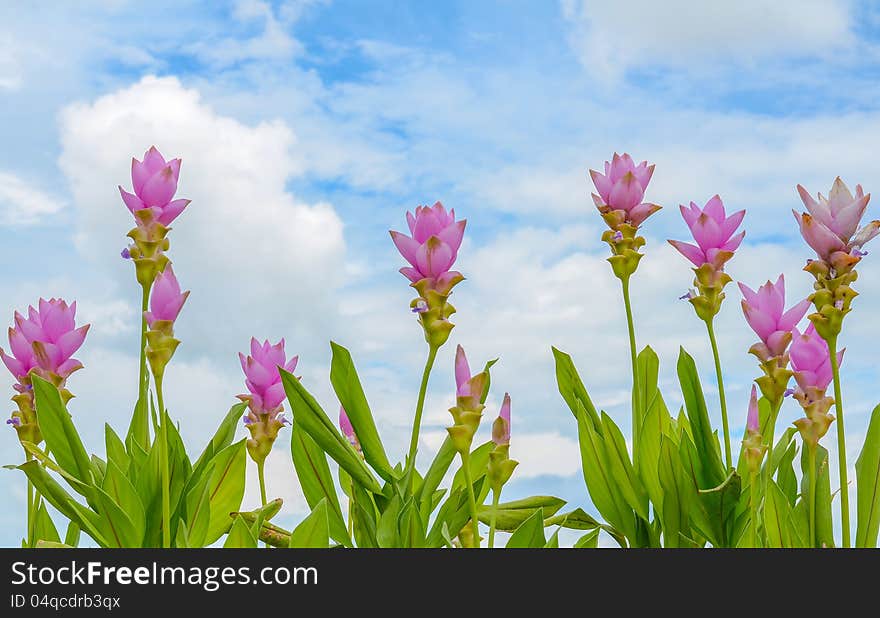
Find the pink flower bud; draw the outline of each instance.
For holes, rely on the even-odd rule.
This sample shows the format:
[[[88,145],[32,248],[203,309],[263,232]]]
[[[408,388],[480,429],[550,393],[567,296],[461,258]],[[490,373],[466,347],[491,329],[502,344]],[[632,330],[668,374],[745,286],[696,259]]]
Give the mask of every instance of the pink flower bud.
[[[32,305],[28,309],[28,318],[15,311],[14,321],[15,325],[8,330],[9,345],[12,356],[7,355],[0,347],[0,358],[18,382],[15,389],[21,392],[30,389],[28,375],[32,370],[48,380],[52,375],[60,377],[62,387],[69,374],[83,367],[81,362],[71,357],[82,346],[90,325],[77,328],[75,324],[76,301],[68,305],[63,299],[53,299],[48,300],[40,299],[36,310]]]
[[[237,396],[243,401],[247,402],[253,415],[269,414],[274,417],[281,411],[285,395],[279,371],[280,366],[288,372],[294,372],[299,358],[295,356],[287,362],[284,348],[285,344],[284,339],[272,346],[267,339],[261,344],[253,337],[250,346],[250,355],[239,354],[240,362],[246,378],[246,387],[250,393]]]
[[[455,365],[455,374],[457,390],[457,396],[471,396],[470,387],[471,373],[465,353],[462,347],[458,345],[456,350]]]
[[[723,268],[723,264],[729,259],[742,242],[745,232],[734,234],[745,216],[745,210],[741,210],[727,217],[720,195],[714,195],[702,209],[692,201],[689,207],[680,206],[681,213],[697,244],[695,245],[679,241],[669,240],[671,244],[697,267],[707,263],[711,264],[717,268]]]
[[[390,232],[393,242],[403,257],[409,262],[411,266],[400,269],[401,273],[414,283],[426,278],[441,280],[449,279],[459,274],[450,270],[456,260],[458,251],[461,245],[467,220],[455,221],[454,208],[447,213],[441,202],[436,202],[433,207],[421,206],[417,207],[414,216],[408,211],[406,215],[411,237],[395,231]]]
[[[139,210],[151,209],[157,221],[167,227],[186,207],[191,201],[186,199],[172,200],[177,188],[180,170],[181,159],[166,160],[153,145],[145,154],[142,162],[132,158],[131,176],[134,194],[127,192],[120,185],[119,189],[123,200],[133,215]]]
[[[180,286],[173,272],[172,266],[169,264],[157,277],[153,286],[150,299],[150,311],[145,312],[144,316],[151,328],[156,321],[175,322],[190,292],[188,291],[181,293]]]
[[[816,331],[814,325],[811,323],[802,335],[795,327],[793,331],[793,339],[790,349],[791,366],[794,371],[794,376],[800,389],[805,392],[812,388],[824,392],[833,379],[828,345]],[[838,354],[838,365],[842,362],[845,350],[840,350]]]
[[[510,443],[511,429],[511,402],[509,394],[505,393],[502,405],[500,409],[498,419],[493,426],[492,440],[497,445],[506,445]]]
[[[619,155],[615,152],[611,162],[605,161],[604,174],[590,169],[590,175],[598,193],[593,195],[593,199],[600,211],[624,211],[628,222],[637,227],[652,214],[661,208],[657,205],[643,202],[645,192],[654,170],[654,165],[648,165],[647,160],[636,165],[629,154]]]
[[[747,430],[752,433],[760,433],[759,414],[758,400],[756,386],[752,384],[747,421]]]
[[[340,406],[339,417],[339,426],[343,434],[348,440],[351,445],[357,449],[360,449],[360,445],[353,426],[343,406]]]
[[[771,356],[778,356],[784,353],[789,341],[789,334],[805,315],[810,306],[809,300],[802,300],[786,312],[784,311],[785,297],[784,276],[780,275],[775,284],[768,281],[755,291],[743,283],[738,284],[744,298],[741,304],[747,322],[769,351]]]

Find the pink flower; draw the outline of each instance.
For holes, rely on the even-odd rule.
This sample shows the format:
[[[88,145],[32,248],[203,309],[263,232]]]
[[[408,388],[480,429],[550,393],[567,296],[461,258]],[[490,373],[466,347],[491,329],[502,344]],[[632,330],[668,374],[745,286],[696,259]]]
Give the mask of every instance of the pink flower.
[[[594,202],[599,210],[604,213],[610,211],[623,211],[626,215],[626,220],[636,227],[660,208],[657,204],[643,203],[644,194],[652,176],[655,166],[643,161],[636,166],[629,154],[619,155],[615,152],[611,162],[605,161],[604,174],[590,169],[590,175],[598,193],[593,195]]]
[[[339,417],[339,426],[343,434],[352,446],[358,449],[360,448],[359,442],[352,424],[343,406],[340,406]]]
[[[47,379],[52,375],[59,376],[64,381],[73,372],[82,368],[82,363],[71,357],[82,345],[89,329],[89,324],[76,328],[75,324],[76,302],[68,305],[63,299],[52,299],[48,300],[40,299],[36,310],[32,305],[28,309],[28,318],[15,311],[14,320],[15,326],[8,329],[11,357],[0,348],[0,358],[18,382],[15,389],[21,392],[29,388],[27,377],[31,370]]]
[[[145,312],[144,316],[151,329],[156,321],[175,322],[190,292],[188,291],[181,293],[181,288],[173,272],[172,266],[169,264],[157,277],[153,286],[150,301],[150,311]]]
[[[447,212],[441,203],[437,202],[432,207],[420,206],[416,208],[415,217],[407,211],[406,217],[412,237],[395,231],[390,232],[393,242],[401,254],[412,266],[399,269],[401,273],[414,283],[426,278],[436,279],[440,285],[462,275],[451,269],[457,257],[457,253],[461,245],[466,225],[466,220],[455,221],[454,208]]]
[[[134,194],[129,193],[119,186],[122,199],[132,214],[144,209],[151,209],[157,221],[166,227],[183,211],[191,201],[186,199],[172,200],[177,189],[181,162],[180,158],[166,161],[155,147],[151,147],[145,154],[142,162],[133,157],[131,172]]]
[[[802,319],[810,307],[810,300],[803,300],[784,312],[785,298],[784,276],[780,275],[775,284],[768,281],[755,291],[743,283],[738,284],[744,298],[741,304],[747,322],[769,351],[769,356],[778,356],[783,354],[789,343],[791,331]]]
[[[754,384],[752,385],[747,420],[747,430],[752,433],[760,433],[759,413],[758,401],[756,387]]]
[[[511,426],[511,402],[509,394],[505,393],[502,405],[499,412],[499,419],[501,423],[496,422],[493,426],[492,440],[498,446],[510,444]],[[501,431],[496,431],[497,427]]]
[[[471,395],[471,381],[472,377],[468,362],[464,350],[459,344],[456,349],[455,366],[455,375],[457,391],[457,396],[462,397],[467,397]]]
[[[284,347],[285,343],[283,338],[276,344],[271,346],[267,339],[261,344],[253,337],[250,344],[250,356],[239,353],[241,365],[246,377],[246,387],[250,393],[237,396],[243,401],[247,402],[254,415],[268,414],[274,417],[281,411],[285,395],[278,367],[282,367],[285,371],[293,373],[299,357],[295,356],[287,362]],[[259,420],[253,417],[251,421]]]
[[[828,344],[818,335],[812,322],[802,335],[796,328],[792,331],[794,336],[790,349],[791,366],[794,371],[795,380],[802,391],[807,392],[811,387],[823,392],[833,379]],[[838,365],[842,362],[845,350],[841,350],[838,354]]]
[[[858,229],[871,195],[865,194],[860,184],[856,186],[856,193],[854,197],[841,178],[837,177],[826,199],[820,192],[816,201],[801,184],[796,187],[809,213],[792,212],[798,222],[802,236],[808,244],[822,260],[830,261],[831,254],[840,251],[848,253],[859,250],[866,243],[880,233],[880,221],[873,221]]]
[[[716,195],[708,201],[702,210],[696,203],[691,202],[689,208],[681,204],[680,209],[683,217],[698,245],[672,240],[667,241],[671,244],[697,267],[709,263],[720,269],[742,242],[746,231],[734,235],[745,215],[745,209],[727,216],[720,196]]]

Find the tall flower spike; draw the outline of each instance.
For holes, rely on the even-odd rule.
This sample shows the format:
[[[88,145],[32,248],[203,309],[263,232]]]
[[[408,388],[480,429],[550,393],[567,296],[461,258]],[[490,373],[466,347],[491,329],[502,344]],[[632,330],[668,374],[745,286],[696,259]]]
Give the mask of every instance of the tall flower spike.
[[[750,471],[755,474],[760,470],[761,462],[768,447],[763,444],[759,421],[759,407],[756,386],[752,385],[747,419],[746,436],[743,441],[744,453],[745,458]]]
[[[452,427],[446,428],[458,453],[469,452],[474,436],[479,425],[484,407],[482,401],[488,382],[488,375],[485,370],[472,376],[464,349],[459,345],[456,350],[455,367],[456,389],[456,406],[449,408],[455,422]]]
[[[609,228],[602,236],[602,240],[609,244],[613,255],[609,259],[616,277],[626,279],[634,273],[642,256],[638,251],[645,243],[645,239],[637,234],[639,226],[650,216],[662,207],[642,200],[654,171],[654,166],[644,161],[636,165],[629,154],[620,155],[615,153],[611,161],[605,161],[604,174],[594,170],[588,171],[598,192],[591,195],[596,206]]]
[[[825,392],[832,380],[829,346],[817,332],[813,324],[810,325],[802,335],[797,329],[793,329],[793,339],[790,350],[791,362],[797,387],[794,392],[794,396],[804,410],[805,417],[794,422],[805,442],[813,446],[823,437],[834,420],[834,416],[828,413],[834,402],[833,398],[826,396]],[[843,361],[844,349],[837,354],[838,364]]]
[[[272,346],[267,339],[261,343],[253,337],[250,343],[250,355],[239,354],[242,369],[246,377],[245,383],[249,393],[237,396],[248,405],[248,412],[243,421],[252,435],[247,444],[248,451],[253,460],[259,464],[265,460],[269,453],[280,429],[287,422],[282,415],[285,394],[280,375],[279,367],[290,373],[296,369],[298,357],[286,358],[284,338]]]
[[[690,207],[680,206],[681,213],[692,234],[696,245],[674,240],[667,241],[694,264],[695,284],[699,294],[690,295],[688,299],[693,305],[698,316],[705,321],[711,320],[719,311],[724,297],[723,288],[732,280],[724,271],[725,263],[731,259],[745,236],[745,231],[736,232],[746,214],[744,209],[727,216],[721,197],[715,194],[702,209],[694,202],[690,202]]]
[[[803,318],[810,306],[810,302],[804,299],[785,312],[785,295],[784,276],[780,275],[775,283],[768,281],[755,291],[743,283],[738,284],[743,296],[741,303],[746,320],[760,340],[749,349],[750,353],[756,356],[765,375],[756,380],[763,394],[771,403],[772,409],[777,410],[780,406],[792,374],[788,367],[789,362],[788,347],[792,339],[792,330]]]
[[[36,375],[50,382],[58,388],[64,402],[73,397],[66,387],[67,378],[75,371],[82,368],[82,363],[72,356],[82,345],[89,329],[89,324],[76,328],[76,301],[69,305],[63,300],[54,298],[49,300],[40,299],[37,308],[29,306],[27,319],[17,311],[14,315],[14,326],[7,329],[11,356],[0,347],[0,358],[13,376],[16,382],[13,386],[17,393],[12,399],[18,407],[8,422],[17,432],[20,439],[37,445],[43,440],[37,421],[32,386],[32,376]]]
[[[495,446],[489,455],[487,474],[490,488],[499,493],[502,487],[510,478],[518,462],[509,458],[509,454],[511,431],[511,400],[509,394],[505,393],[499,414],[492,426],[492,440]]]
[[[133,243],[124,251],[123,256],[132,259],[135,265],[137,280],[143,286],[149,286],[159,273],[163,271],[168,260],[164,254],[169,248],[167,236],[170,225],[191,202],[187,199],[172,199],[177,189],[181,163],[180,159],[166,160],[153,145],[145,154],[142,162],[133,157],[131,174],[134,193],[129,193],[119,186],[119,191],[126,206],[135,217],[136,227],[127,234]]]
[[[393,242],[410,266],[401,268],[400,272],[410,280],[412,286],[420,295],[411,302],[411,309],[416,313],[425,333],[425,337],[430,346],[437,348],[445,343],[454,325],[448,319],[456,310],[448,301],[452,288],[464,279],[462,274],[452,269],[462,242],[467,220],[456,221],[454,209],[447,212],[439,201],[431,207],[423,206],[416,207],[415,216],[407,211],[406,216],[411,236],[395,231],[390,231]]]
[[[827,198],[820,193],[815,200],[802,185],[798,185],[797,189],[808,212],[793,212],[805,241],[816,253],[818,259],[809,260],[804,269],[816,278],[815,291],[809,298],[817,310],[809,317],[822,337],[828,342],[840,333],[844,316],[850,311],[852,299],[858,294],[851,287],[857,276],[855,268],[865,254],[863,246],[880,233],[880,221],[874,220],[861,227],[860,223],[870,199],[870,194],[865,194],[861,186],[857,184],[855,197],[849,190],[845,183],[837,176]]]
[[[189,295],[189,291],[182,292],[171,265],[168,264],[163,272],[159,273],[154,284],[150,302],[150,310],[145,312],[144,316],[150,328],[146,335],[147,341],[146,354],[153,374],[157,381],[161,381],[166,366],[172,357],[180,343],[174,336],[174,324],[183,306]]]

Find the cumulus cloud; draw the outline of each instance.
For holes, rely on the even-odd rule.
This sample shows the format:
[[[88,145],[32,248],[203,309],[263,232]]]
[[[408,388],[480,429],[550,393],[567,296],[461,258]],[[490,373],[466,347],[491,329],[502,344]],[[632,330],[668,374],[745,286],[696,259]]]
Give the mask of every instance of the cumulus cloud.
[[[0,225],[30,225],[44,220],[48,217],[60,211],[64,205],[62,201],[27,182],[16,175],[0,170]]]
[[[630,68],[663,67],[685,68],[719,60],[747,66],[766,58],[825,56],[851,45],[851,3],[844,0],[747,0],[736,2],[710,2],[631,0],[610,3],[585,0],[561,0],[563,15],[572,24],[571,41],[583,62],[600,77],[613,78]]]

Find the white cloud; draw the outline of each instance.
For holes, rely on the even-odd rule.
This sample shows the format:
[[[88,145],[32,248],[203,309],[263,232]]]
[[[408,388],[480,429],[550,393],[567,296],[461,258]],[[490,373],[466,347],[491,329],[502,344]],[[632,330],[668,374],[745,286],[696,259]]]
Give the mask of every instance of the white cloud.
[[[29,225],[34,224],[60,211],[64,206],[63,202],[56,198],[35,187],[16,175],[0,170],[0,225]]]
[[[741,0],[737,2],[693,2],[689,0],[594,2],[587,0],[561,0],[563,15],[572,24],[570,39],[582,62],[600,77],[613,79],[628,68],[651,66],[690,68],[717,61],[730,61],[736,64],[750,65],[765,59],[784,57],[825,57],[852,44],[850,4],[847,0]]]
[[[77,244],[97,270],[112,278],[131,300],[138,298],[131,265],[117,257],[133,220],[119,199],[116,184],[129,185],[129,164],[132,154],[140,158],[146,148],[155,143],[165,155],[183,157],[179,196],[194,200],[173,226],[170,254],[183,287],[193,291],[179,321],[179,330],[186,333],[183,354],[211,352],[234,364],[236,350],[245,348],[249,336],[294,338],[289,347],[298,351],[300,342],[317,344],[313,331],[323,332],[321,325],[334,317],[334,289],[342,280],[345,248],[341,223],[330,204],[303,204],[286,192],[285,182],[298,171],[293,153],[295,138],[284,122],[265,122],[251,127],[217,114],[200,100],[198,91],[185,89],[176,79],[147,77],[132,86],[104,96],[94,102],[73,104],[61,112],[61,167],[69,180],[78,214]]]

